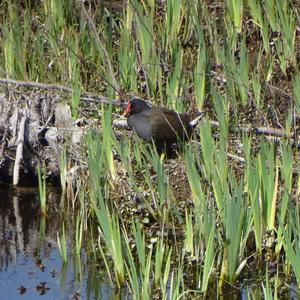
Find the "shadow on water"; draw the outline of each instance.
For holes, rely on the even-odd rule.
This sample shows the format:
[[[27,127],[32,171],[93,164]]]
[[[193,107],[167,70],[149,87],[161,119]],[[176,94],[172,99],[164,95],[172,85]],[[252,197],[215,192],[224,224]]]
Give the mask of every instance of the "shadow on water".
[[[57,245],[57,234],[60,230],[60,217],[58,207],[61,195],[57,190],[50,190],[47,197],[49,208],[46,220],[40,216],[38,189],[16,189],[0,184],[0,295],[0,299],[39,299],[41,294],[43,299],[118,299],[111,288],[107,278],[101,275],[95,265],[87,263],[87,258],[82,255],[81,261],[76,264],[71,256],[67,264],[63,264]]]

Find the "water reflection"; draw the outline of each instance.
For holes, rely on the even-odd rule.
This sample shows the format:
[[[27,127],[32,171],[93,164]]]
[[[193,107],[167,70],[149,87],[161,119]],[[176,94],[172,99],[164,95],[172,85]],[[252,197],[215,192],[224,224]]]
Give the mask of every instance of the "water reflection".
[[[58,206],[60,199],[60,193],[56,190],[50,190],[47,197],[48,207],[47,218],[42,218],[39,209],[39,198],[37,189],[14,189],[8,186],[0,185],[0,295],[0,299],[36,299],[42,294],[44,299],[116,299],[113,294],[109,284],[100,274],[96,267],[87,263],[87,260],[83,253],[81,260],[77,261],[73,258],[70,251],[68,264],[63,264],[57,247],[56,240],[61,224]],[[73,235],[70,229],[67,235],[68,239],[72,244]]]
[[[18,190],[12,189],[7,186],[1,185],[0,188],[0,233],[2,238],[0,240],[0,271],[2,272],[6,270],[9,264],[15,264],[17,261],[17,254],[21,254],[32,255],[37,246],[37,241],[36,237],[38,236],[38,221],[36,213],[38,209],[39,200],[37,195],[36,190],[30,189],[23,193],[22,190]]]
[[[49,190],[47,197],[48,209],[47,218],[41,217],[39,206],[39,198],[37,189],[15,189],[0,184],[0,299],[22,299],[26,300],[39,299],[40,295],[45,299],[131,299],[126,288],[120,293],[112,289],[105,273],[105,268],[95,264],[91,264],[82,251],[80,259],[77,255],[72,256],[73,248],[69,246],[68,264],[63,264],[57,247],[57,232],[61,231],[62,218],[59,207],[61,194],[55,189]],[[240,291],[229,287],[222,295],[217,295],[216,289],[211,289],[205,299],[242,299],[264,299],[262,285],[255,282],[251,283],[244,280],[245,287]],[[72,215],[68,214],[69,224],[67,234],[69,245],[75,240],[74,225],[72,225]],[[297,288],[291,286],[286,298],[281,295],[280,299],[298,299]],[[204,299],[200,294],[192,294],[188,299]]]

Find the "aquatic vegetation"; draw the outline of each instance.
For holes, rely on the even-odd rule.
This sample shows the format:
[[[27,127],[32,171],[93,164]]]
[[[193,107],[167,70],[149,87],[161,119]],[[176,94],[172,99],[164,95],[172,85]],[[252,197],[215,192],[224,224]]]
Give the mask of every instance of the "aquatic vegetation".
[[[42,169],[39,162],[37,168],[38,172],[37,176],[38,175],[39,193],[41,209],[42,214],[45,215],[46,215],[47,206],[46,205],[46,175],[45,167],[44,163]]]
[[[162,299],[190,298],[196,295],[207,296],[215,289],[218,296],[228,285],[240,288],[244,278],[250,277],[259,280],[259,291],[268,299],[280,294],[280,282],[296,282],[300,288],[299,261],[299,150],[298,133],[300,93],[299,56],[300,43],[297,22],[300,6],[286,1],[234,1],[227,0],[222,2],[169,0],[165,1],[107,1],[96,4],[54,0],[41,3],[34,1],[23,1],[24,11],[19,8],[16,1],[2,2],[0,8],[9,14],[0,16],[2,26],[0,66],[3,77],[25,80],[64,84],[72,88],[71,94],[65,99],[71,105],[73,118],[97,118],[98,124],[87,129],[80,147],[73,149],[67,145],[61,156],[61,186],[74,189],[71,208],[77,216],[73,222],[66,223],[57,237],[60,251],[64,261],[68,261],[66,231],[68,226],[73,226],[75,231],[72,247],[76,256],[80,257],[82,247],[90,254],[91,260],[105,267],[112,285],[126,290],[136,299],[149,299],[155,296]],[[183,146],[176,159],[168,159],[151,145],[146,144],[130,131],[112,125],[121,115],[122,101],[138,96],[154,103],[180,112],[202,110],[206,112],[188,144]],[[39,178],[41,209],[46,214],[46,182],[40,167]],[[87,91],[103,95],[107,99],[121,100],[109,104],[96,100]],[[81,180],[68,182],[69,166]],[[71,151],[78,151],[80,159],[67,159]],[[246,287],[249,298],[253,298],[252,287]],[[62,207],[68,208],[70,199],[65,198]],[[279,276],[289,270],[290,278]]]

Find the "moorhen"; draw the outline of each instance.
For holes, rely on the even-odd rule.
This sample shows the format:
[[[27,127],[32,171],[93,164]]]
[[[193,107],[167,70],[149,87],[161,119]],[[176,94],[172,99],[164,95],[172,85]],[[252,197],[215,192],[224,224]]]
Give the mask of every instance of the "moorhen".
[[[133,99],[128,104],[124,115],[127,115],[127,122],[129,127],[133,128],[137,135],[144,140],[149,142],[153,140],[153,141],[156,146],[158,151],[161,152],[164,150],[169,151],[174,143],[187,140],[191,135],[194,128],[203,115],[205,113],[200,112],[196,115],[185,113],[180,113],[161,107],[151,107],[144,101],[140,99]]]

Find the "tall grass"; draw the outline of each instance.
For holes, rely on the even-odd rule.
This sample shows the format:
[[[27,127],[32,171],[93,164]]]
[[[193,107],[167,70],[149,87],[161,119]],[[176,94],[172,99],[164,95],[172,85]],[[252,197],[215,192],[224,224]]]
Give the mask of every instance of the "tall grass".
[[[89,112],[89,117],[94,117],[95,108],[100,112],[99,128],[87,131],[82,146],[87,165],[74,205],[78,210],[75,222],[74,249],[75,256],[80,257],[86,234],[91,246],[87,250],[93,259],[103,262],[112,283],[121,289],[126,284],[134,299],[150,299],[154,294],[162,299],[179,299],[195,292],[208,295],[209,288],[218,278],[219,293],[226,283],[236,284],[254,259],[261,269],[261,274],[266,274],[261,287],[265,298],[272,298],[271,275],[262,262],[276,260],[279,270],[290,269],[299,286],[299,212],[297,199],[299,195],[299,178],[294,178],[298,152],[292,148],[288,140],[281,140],[279,145],[267,138],[257,138],[254,127],[270,126],[265,108],[270,104],[289,116],[279,114],[287,133],[297,135],[294,126],[298,121],[300,102],[299,64],[297,60],[298,41],[296,28],[299,6],[285,1],[225,1],[223,6],[213,5],[206,1],[190,1],[168,0],[159,4],[152,0],[130,0],[120,9],[112,9],[104,2],[89,5],[70,1],[47,0],[40,3],[26,1],[22,10],[17,1],[2,1],[0,8],[8,13],[0,16],[2,31],[0,38],[0,72],[2,77],[64,84],[72,88],[73,93],[66,101],[71,104],[73,118],[78,118]],[[178,160],[167,160],[156,152],[154,145],[146,145],[138,138],[129,139],[126,132],[120,132],[112,127],[112,120],[119,111],[111,105],[98,106],[79,102],[82,91],[93,91],[112,98],[126,94],[137,94],[153,102],[182,112],[188,109],[206,109],[208,117],[199,126],[199,137],[185,147]],[[64,261],[68,261],[66,224],[58,235],[58,245]],[[39,183],[42,212],[46,212],[46,185],[39,168]],[[61,181],[64,189],[66,181],[66,151],[61,158]],[[241,166],[227,157],[232,151],[246,162]],[[241,127],[247,127],[249,134],[240,135]],[[178,169],[183,170],[183,181],[179,181]],[[281,276],[275,278],[277,290]],[[272,256],[264,258],[267,249]],[[218,126],[211,124],[210,119],[218,122]],[[287,105],[283,111],[278,103]],[[255,240],[250,247],[252,233]],[[272,242],[270,235],[277,235]]]

